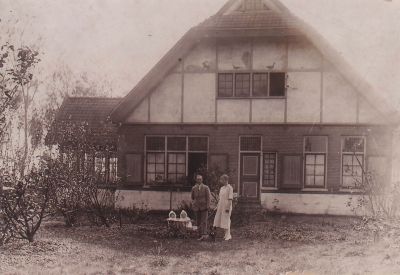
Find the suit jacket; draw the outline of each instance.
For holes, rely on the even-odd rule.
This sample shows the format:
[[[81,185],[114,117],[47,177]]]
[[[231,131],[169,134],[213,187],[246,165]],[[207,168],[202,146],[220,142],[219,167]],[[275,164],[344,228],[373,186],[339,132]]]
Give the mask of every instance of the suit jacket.
[[[210,190],[208,186],[203,184],[199,185],[196,184],[192,189],[191,193],[191,197],[193,201],[192,207],[193,206],[193,211],[201,211],[208,210],[210,206],[211,196]]]

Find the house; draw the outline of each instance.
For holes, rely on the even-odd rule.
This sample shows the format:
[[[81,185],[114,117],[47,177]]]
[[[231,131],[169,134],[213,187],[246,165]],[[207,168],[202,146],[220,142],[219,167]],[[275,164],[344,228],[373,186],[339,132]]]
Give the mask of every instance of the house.
[[[184,200],[189,200],[193,176],[200,167],[217,167],[231,171],[230,182],[242,203],[259,204],[266,209],[297,213],[346,215],[353,214],[346,204],[350,198],[356,196],[366,171],[373,171],[382,183],[390,182],[393,127],[397,124],[397,112],[386,103],[379,92],[375,91],[316,31],[294,15],[277,0],[230,0],[213,16],[188,31],[176,44],[123,99],[116,104],[110,115],[117,130],[116,154],[118,161],[118,174],[122,182],[118,187],[116,204],[121,207],[147,205],[150,209],[165,210],[176,207]]]
[[[91,173],[95,178],[98,184],[103,185],[115,184],[117,181],[117,153],[116,155],[118,137],[117,132],[117,127],[109,121],[109,114],[121,99],[119,98],[93,97],[67,97],[64,100],[46,137],[46,144],[51,145],[58,145],[61,158],[63,161],[67,162],[78,171],[83,171]]]

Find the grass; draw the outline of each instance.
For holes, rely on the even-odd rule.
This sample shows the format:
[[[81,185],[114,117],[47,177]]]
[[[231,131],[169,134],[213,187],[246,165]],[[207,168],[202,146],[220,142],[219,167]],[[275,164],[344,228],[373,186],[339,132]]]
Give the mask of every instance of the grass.
[[[233,240],[226,242],[218,238],[216,242],[198,242],[195,238],[179,239],[169,237],[164,223],[160,221],[149,221],[145,224],[126,225],[121,228],[117,226],[107,228],[84,226],[66,229],[60,221],[49,221],[41,228],[36,242],[31,244],[24,242],[15,242],[8,244],[0,250],[0,274],[246,274],[394,274],[400,274],[400,237],[396,230],[385,230],[377,240],[375,233],[359,219],[331,217],[295,216],[273,216],[264,220],[232,229]]]

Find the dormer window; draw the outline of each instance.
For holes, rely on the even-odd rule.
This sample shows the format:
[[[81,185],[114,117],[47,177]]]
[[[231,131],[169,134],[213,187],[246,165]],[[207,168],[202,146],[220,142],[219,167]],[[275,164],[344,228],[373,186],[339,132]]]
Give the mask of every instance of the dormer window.
[[[282,72],[255,72],[253,73],[218,73],[218,98],[251,98],[285,97],[286,73]]]

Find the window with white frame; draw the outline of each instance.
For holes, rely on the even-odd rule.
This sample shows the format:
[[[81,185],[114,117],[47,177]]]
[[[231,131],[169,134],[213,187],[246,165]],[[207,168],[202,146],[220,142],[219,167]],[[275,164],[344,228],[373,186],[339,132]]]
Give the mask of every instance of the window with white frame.
[[[218,98],[244,98],[251,97],[255,98],[276,97],[284,97],[286,89],[286,72],[258,72],[250,73],[242,72],[238,73],[234,72],[223,72],[218,74]]]
[[[262,187],[265,188],[272,188],[276,187],[276,183],[277,159],[277,153],[271,152],[273,153],[264,153],[263,156],[263,176]]]
[[[94,152],[79,153],[73,152],[63,152],[61,156],[63,162],[67,163],[70,169],[74,169],[74,171],[79,172],[84,172],[85,174],[93,176],[96,182],[106,184],[111,183],[115,183],[117,180],[117,170],[118,160],[114,152],[104,151],[96,151]]]
[[[91,170],[90,166],[94,168],[94,174],[95,178],[98,183],[115,183],[117,180],[117,158],[114,154],[110,153],[100,152],[95,152],[94,157],[86,157],[88,162],[87,167]],[[89,161],[94,163],[89,163]]]
[[[201,168],[207,165],[208,147],[208,137],[202,136],[146,136],[146,182],[148,185],[159,184],[178,184],[180,185],[190,183],[196,172]]]
[[[304,139],[304,188],[324,188],[326,180],[326,161],[328,141],[328,137],[324,136],[305,136]]]
[[[346,137],[342,137],[342,177],[341,188],[360,188],[363,182],[363,178],[364,174],[363,172],[365,165],[365,151],[366,149],[365,142],[366,144],[365,137],[359,136],[350,136]]]
[[[240,139],[240,151],[243,152],[260,152],[262,147],[262,140],[260,136],[241,136]]]

